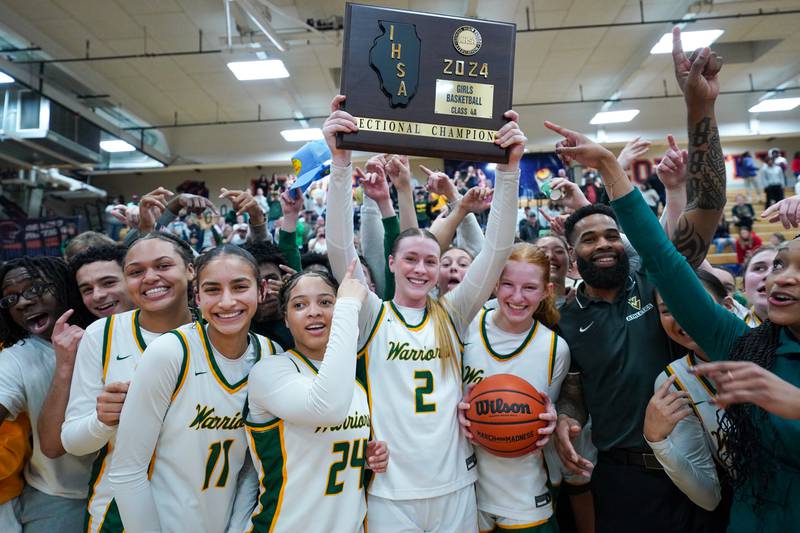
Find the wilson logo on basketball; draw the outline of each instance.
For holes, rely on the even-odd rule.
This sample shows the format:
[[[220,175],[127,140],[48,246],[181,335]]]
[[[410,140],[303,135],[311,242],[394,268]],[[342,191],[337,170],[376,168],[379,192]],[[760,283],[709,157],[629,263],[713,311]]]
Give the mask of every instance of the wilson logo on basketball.
[[[529,405],[525,403],[507,403],[499,398],[494,400],[480,400],[476,402],[476,411],[478,415],[497,414],[531,414],[531,410]]]

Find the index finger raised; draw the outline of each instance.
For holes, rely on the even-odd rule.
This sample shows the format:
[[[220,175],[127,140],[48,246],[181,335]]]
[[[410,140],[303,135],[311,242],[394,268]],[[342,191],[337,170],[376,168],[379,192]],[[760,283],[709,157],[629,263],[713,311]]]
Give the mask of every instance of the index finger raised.
[[[544,122],[544,126],[549,129],[567,138],[576,134],[571,130],[570,130],[552,122],[545,120]]]
[[[672,31],[673,43],[672,54],[674,59],[684,59],[685,57],[684,51],[682,46],[681,35],[681,31],[679,27],[675,26]]]

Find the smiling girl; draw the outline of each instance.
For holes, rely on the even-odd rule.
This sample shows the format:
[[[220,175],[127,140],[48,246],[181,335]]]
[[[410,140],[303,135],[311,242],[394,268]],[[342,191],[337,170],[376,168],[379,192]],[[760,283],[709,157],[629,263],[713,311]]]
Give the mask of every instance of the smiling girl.
[[[550,260],[542,250],[527,242],[515,245],[498,281],[496,290],[497,304],[495,309],[483,309],[473,322],[464,355],[464,369],[465,389],[487,377],[497,374],[512,374],[523,378],[548,398],[548,427],[540,431],[541,439],[533,452],[519,458],[506,458],[495,456],[481,447],[475,449],[478,461],[477,499],[480,531],[531,528],[530,531],[551,531],[553,526],[548,523],[554,508],[548,489],[548,476],[542,450],[555,426],[555,410],[549,400],[558,398],[560,388],[569,368],[570,358],[568,345],[553,330],[559,317],[550,275]]]
[[[258,267],[252,256],[237,246],[223,245],[200,256],[195,262],[197,304],[207,323],[196,322],[182,326],[156,339],[146,348],[135,374],[122,411],[109,479],[126,531],[224,531],[228,525],[247,449],[242,412],[247,392],[248,373],[256,360],[276,352],[276,346],[266,338],[247,332],[266,289],[258,275]],[[167,280],[141,287],[142,294],[166,310],[169,306],[162,300],[175,289]]]
[[[96,321],[87,328],[78,347],[64,423],[61,428],[61,442],[68,453],[84,456],[98,452],[92,471],[86,521],[88,532],[121,533],[123,527],[108,479],[109,467],[115,452],[117,427],[130,382],[147,346],[163,334],[192,321],[187,295],[194,276],[192,251],[186,242],[164,233],[152,232],[133,242],[123,258],[124,282],[135,309]]]
[[[255,365],[250,374],[249,413],[246,422],[251,453],[261,481],[257,508],[247,530],[258,532],[329,532],[354,533],[361,530],[366,513],[365,488],[365,470],[367,466],[370,431],[369,407],[363,382],[356,379],[357,327],[359,311],[368,291],[363,283],[352,278],[352,272],[357,264],[354,260],[340,286],[327,272],[307,271],[293,275],[279,292],[281,309],[295,342],[295,348],[281,355],[263,360]],[[370,452],[379,446],[369,443]]]
[[[504,115],[510,121],[497,132],[495,143],[509,151],[509,164],[497,166],[495,189],[484,245],[460,284],[440,299],[429,296],[438,281],[440,244],[430,232],[414,228],[402,232],[395,241],[387,263],[394,275],[396,287],[393,300],[384,302],[370,293],[359,311],[359,344],[366,366],[374,438],[387,441],[392,458],[386,473],[375,478],[369,486],[368,520],[370,531],[378,533],[400,531],[460,532],[477,530],[474,484],[476,478],[474,453],[458,426],[457,405],[461,395],[461,341],[478,311],[489,296],[513,244],[520,161],[526,139],[516,122],[518,115],[511,110]],[[345,99],[340,94],[332,102],[332,112],[323,129],[332,157],[328,202],[327,237],[331,266],[340,280],[356,254],[353,244],[353,235],[350,152],[336,148],[336,134],[356,132],[358,128],[353,117],[338,107]],[[379,206],[384,217],[394,213],[390,199],[384,196]],[[360,268],[355,269],[354,277],[364,279]]]

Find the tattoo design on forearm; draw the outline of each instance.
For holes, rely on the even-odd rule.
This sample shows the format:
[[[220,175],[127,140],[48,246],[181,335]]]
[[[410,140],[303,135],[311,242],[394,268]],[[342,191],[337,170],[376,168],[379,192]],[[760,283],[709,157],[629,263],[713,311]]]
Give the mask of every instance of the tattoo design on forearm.
[[[672,235],[672,241],[676,248],[687,260],[693,268],[697,268],[703,261],[709,249],[710,243],[705,241],[691,222],[683,214],[679,219]]]
[[[703,117],[689,132],[689,162],[687,176],[687,205],[686,210],[701,209],[721,210],[725,204],[725,190],[726,180],[724,158],[721,146],[718,128],[712,121],[712,117]]]
[[[563,414],[577,420],[579,424],[584,425],[588,419],[588,413],[584,402],[582,386],[580,374],[570,372],[563,382],[557,404],[557,409],[559,414]]]

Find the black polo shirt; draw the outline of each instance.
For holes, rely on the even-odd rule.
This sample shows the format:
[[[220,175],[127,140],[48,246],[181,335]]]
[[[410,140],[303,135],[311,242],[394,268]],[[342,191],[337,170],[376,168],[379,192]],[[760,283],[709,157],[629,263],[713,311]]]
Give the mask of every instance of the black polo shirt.
[[[661,327],[654,291],[655,287],[643,273],[632,273],[613,304],[587,296],[583,282],[578,288],[575,299],[560,309],[561,317],[558,325],[560,334],[568,343],[571,355],[571,371],[581,373],[585,401],[592,420],[592,441],[601,452],[613,448],[648,448],[643,436],[643,425],[647,403],[651,398],[656,377],[674,358],[671,342]]]

